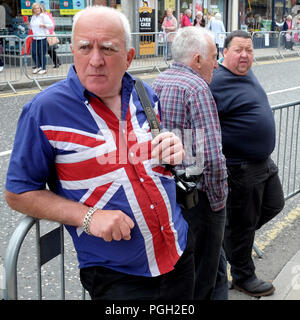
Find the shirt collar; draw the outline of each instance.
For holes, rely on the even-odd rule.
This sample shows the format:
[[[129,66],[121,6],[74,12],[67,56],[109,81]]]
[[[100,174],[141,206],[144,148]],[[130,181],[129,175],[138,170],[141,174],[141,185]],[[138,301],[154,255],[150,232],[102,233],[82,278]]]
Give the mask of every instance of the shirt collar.
[[[190,72],[192,73],[198,77],[203,80],[203,78],[196,72],[190,67],[180,62],[175,62],[173,63],[172,64],[171,69],[180,70],[180,71],[185,70],[186,72]]]
[[[83,86],[78,77],[75,68],[74,64],[72,64],[69,70],[68,76],[67,79],[69,85],[73,91],[82,101],[86,101],[89,95],[96,97],[96,95],[90,92]],[[122,104],[122,118],[124,118],[127,112],[128,106],[130,99],[131,94],[133,89],[135,80],[132,77],[128,72],[125,72],[122,81],[121,106]]]

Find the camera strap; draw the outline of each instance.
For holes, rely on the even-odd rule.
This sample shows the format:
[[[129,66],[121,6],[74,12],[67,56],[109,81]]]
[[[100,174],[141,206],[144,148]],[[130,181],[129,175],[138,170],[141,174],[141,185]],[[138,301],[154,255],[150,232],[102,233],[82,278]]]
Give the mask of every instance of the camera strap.
[[[143,82],[140,78],[136,77],[135,80],[135,87],[144,110],[151,130],[152,136],[153,138],[157,136],[160,132],[161,130],[161,126],[154,111],[153,107],[151,103],[148,95],[144,86]],[[175,171],[171,165],[166,165],[167,169],[171,170],[171,172],[175,175],[176,175]]]
[[[158,135],[161,130],[161,126],[153,109],[153,107],[151,103],[143,83],[141,79],[139,78],[135,78],[135,87],[138,94],[145,113],[150,126],[151,131],[153,138]]]
[[[161,126],[154,111],[148,95],[141,79],[139,78],[135,78],[135,87],[144,110],[150,127],[153,138],[158,135],[161,130]],[[177,192],[181,189],[184,193],[183,200],[177,202],[181,203],[184,202],[184,207],[188,209],[193,208],[198,202],[198,193],[196,188],[196,184],[193,182],[188,182],[183,179],[178,175],[176,171],[172,165],[167,164],[166,169],[170,170],[174,176],[177,188]]]

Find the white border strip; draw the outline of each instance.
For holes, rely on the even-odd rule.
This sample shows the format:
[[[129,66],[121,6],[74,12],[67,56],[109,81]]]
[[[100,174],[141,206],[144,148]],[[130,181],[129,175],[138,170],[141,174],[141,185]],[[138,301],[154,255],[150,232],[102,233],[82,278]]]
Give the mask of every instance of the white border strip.
[[[11,154],[12,152],[12,150],[6,150],[8,151],[0,152],[0,158],[2,156],[6,156]]]

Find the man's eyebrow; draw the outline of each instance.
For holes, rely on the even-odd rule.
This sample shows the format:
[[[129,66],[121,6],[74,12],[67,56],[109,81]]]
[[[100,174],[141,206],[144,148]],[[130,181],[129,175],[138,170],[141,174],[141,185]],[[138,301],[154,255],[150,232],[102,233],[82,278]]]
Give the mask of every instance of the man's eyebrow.
[[[78,43],[80,45],[89,45],[90,43],[90,41],[88,40],[79,40]]]
[[[108,48],[112,48],[114,50],[118,51],[118,46],[112,42],[110,41],[104,41],[99,43],[100,45],[100,46]],[[86,46],[90,44],[92,42],[88,40],[78,40],[77,44],[80,46]]]
[[[102,46],[108,48],[112,48],[114,50],[118,51],[118,46],[110,41],[105,41],[99,44]]]

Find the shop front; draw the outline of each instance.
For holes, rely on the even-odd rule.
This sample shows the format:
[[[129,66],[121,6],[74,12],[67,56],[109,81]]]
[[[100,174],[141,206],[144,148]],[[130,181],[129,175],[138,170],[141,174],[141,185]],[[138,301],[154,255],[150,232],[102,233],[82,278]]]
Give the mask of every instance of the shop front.
[[[161,25],[164,17],[168,8],[172,8],[174,12],[174,15],[177,19],[179,25],[181,24],[181,20],[186,10],[187,9],[191,9],[192,13],[191,21],[192,23],[198,11],[202,11],[205,16],[209,10],[213,15],[218,12],[221,13],[225,27],[227,22],[227,5],[228,1],[224,0],[156,0],[157,4],[158,16],[158,31],[161,31]]]
[[[38,2],[42,4],[48,12],[51,12],[53,17],[55,21],[55,32],[59,34],[62,33],[71,33],[72,25],[72,18],[75,13],[84,8],[87,4],[86,0],[67,1],[61,0],[16,0],[4,0],[2,4],[5,8],[5,28],[1,29],[1,34],[8,35],[13,35],[17,36],[21,38],[25,38],[28,34],[28,27],[26,23],[30,18],[32,16],[32,12],[31,8],[33,3]]]
[[[294,17],[300,13],[300,0],[240,0],[240,28],[247,31],[251,32],[266,31],[280,31],[284,16],[291,15]]]

